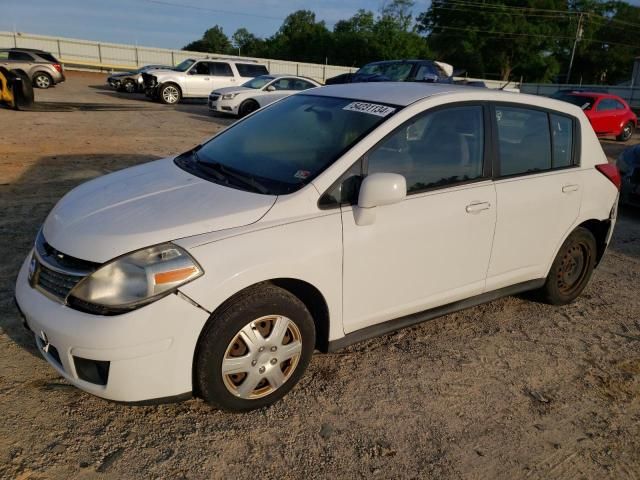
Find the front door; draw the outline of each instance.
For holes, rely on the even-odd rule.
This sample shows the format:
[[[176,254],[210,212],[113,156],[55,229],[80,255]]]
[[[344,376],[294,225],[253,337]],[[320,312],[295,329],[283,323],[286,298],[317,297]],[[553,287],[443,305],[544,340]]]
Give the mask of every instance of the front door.
[[[211,74],[209,64],[209,62],[200,61],[193,65],[190,69],[185,80],[186,91],[184,92],[187,96],[194,97],[207,97],[212,89]]]
[[[346,333],[388,320],[452,302],[481,293],[484,287],[496,218],[494,183],[486,176],[484,106],[464,104],[421,113],[395,131],[375,147],[365,158],[367,173],[389,172],[402,174],[406,178],[408,194],[405,200],[396,204],[375,208],[375,223],[365,226],[355,224],[354,207],[342,207],[344,253],[343,266],[343,318]]]

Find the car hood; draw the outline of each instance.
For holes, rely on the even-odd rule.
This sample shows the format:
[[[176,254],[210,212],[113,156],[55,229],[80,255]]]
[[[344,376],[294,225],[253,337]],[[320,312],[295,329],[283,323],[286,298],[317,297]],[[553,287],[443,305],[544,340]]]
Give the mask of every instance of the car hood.
[[[276,200],[276,196],[263,195],[223,186],[197,177],[181,169],[169,158],[126,169],[95,179],[77,187],[62,198],[50,213],[45,222],[43,232],[46,241],[59,251],[77,258],[101,263],[133,250],[168,241],[200,234],[247,225],[257,221],[266,214]]]
[[[118,73],[110,75],[109,78],[117,78],[126,77],[131,75],[135,72],[120,72],[122,73]]]
[[[252,92],[255,93],[260,92],[260,90],[246,87],[223,87],[225,88],[220,88],[213,91],[212,94],[227,94],[234,93],[239,94]]]

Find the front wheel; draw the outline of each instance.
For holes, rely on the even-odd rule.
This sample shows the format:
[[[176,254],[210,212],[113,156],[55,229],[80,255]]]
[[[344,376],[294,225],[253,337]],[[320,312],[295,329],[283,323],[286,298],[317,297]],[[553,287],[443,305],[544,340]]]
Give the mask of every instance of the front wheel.
[[[567,238],[560,249],[553,263],[545,283],[540,292],[547,302],[554,305],[564,305],[573,302],[583,291],[590,279],[595,266],[597,251],[596,240],[590,231],[579,226]]]
[[[132,80],[127,80],[123,83],[122,87],[123,91],[127,93],[135,93],[136,89],[136,85],[134,81]]]
[[[631,137],[633,133],[633,126],[634,128],[633,122],[627,122],[623,127],[621,133],[615,138],[619,141],[623,141],[624,142],[628,141]]]
[[[260,107],[256,101],[252,100],[245,100],[240,106],[238,110],[238,115],[241,119],[242,118],[259,109]]]
[[[276,286],[266,284],[249,290],[227,305],[221,312],[210,319],[200,339],[195,362],[196,368],[195,377],[200,394],[209,403],[222,409],[236,412],[252,410],[273,404],[290,391],[302,376],[311,358],[315,344],[315,326],[309,311],[299,299],[287,291]]]
[[[167,104],[176,104],[180,101],[181,97],[181,93],[179,88],[174,84],[166,84],[161,87],[159,93],[159,97],[161,102]]]

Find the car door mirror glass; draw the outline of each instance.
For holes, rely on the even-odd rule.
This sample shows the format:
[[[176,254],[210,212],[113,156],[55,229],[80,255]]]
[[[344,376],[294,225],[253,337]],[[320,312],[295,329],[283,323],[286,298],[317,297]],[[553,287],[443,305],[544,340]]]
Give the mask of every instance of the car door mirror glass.
[[[270,85],[266,87],[266,91],[271,92],[275,91],[277,89],[272,85]]]

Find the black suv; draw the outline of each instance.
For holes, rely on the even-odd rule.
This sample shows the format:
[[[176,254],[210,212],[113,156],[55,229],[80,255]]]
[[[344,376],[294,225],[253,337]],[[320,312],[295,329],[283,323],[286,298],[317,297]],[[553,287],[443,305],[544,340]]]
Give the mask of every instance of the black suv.
[[[389,60],[369,63],[361,68],[356,72],[343,74],[327,79],[325,84],[329,85],[334,84],[391,81],[453,83],[452,76],[448,74],[438,63],[431,60]]]

